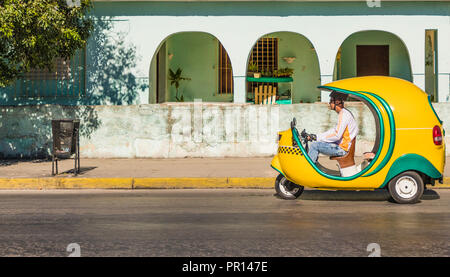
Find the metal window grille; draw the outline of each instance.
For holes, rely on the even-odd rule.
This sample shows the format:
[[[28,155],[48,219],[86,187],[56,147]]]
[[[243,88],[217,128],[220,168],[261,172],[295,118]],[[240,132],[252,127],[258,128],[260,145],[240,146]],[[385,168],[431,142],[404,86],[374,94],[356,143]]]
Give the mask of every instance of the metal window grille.
[[[65,60],[61,58],[55,58],[54,72],[50,72],[46,69],[33,69],[26,73],[19,79],[15,83],[8,91],[8,97],[15,98],[54,98],[58,97],[67,98],[73,98],[80,97],[85,95],[86,81],[86,52],[85,49],[79,51],[69,60]]]
[[[272,72],[278,69],[278,38],[268,37],[263,37],[258,40],[252,49],[249,62],[257,65],[259,72]],[[258,87],[262,83],[252,82],[247,82],[247,92],[253,92],[255,87]],[[277,83],[273,83],[269,84],[265,83],[267,85],[271,85],[276,88],[278,85]]]
[[[233,92],[233,82],[232,69],[231,62],[227,53],[222,44],[219,41],[219,68],[218,72],[219,76],[219,94],[232,94]]]

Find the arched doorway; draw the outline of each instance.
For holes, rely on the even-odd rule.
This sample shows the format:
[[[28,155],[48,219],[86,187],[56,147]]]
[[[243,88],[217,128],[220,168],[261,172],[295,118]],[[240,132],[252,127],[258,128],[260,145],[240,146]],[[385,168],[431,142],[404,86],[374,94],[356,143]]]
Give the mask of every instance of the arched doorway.
[[[150,95],[149,103],[178,102],[191,102],[196,99],[200,99],[204,102],[233,102],[233,74],[230,60],[226,51],[218,39],[209,33],[199,32],[183,32],[174,34],[166,38],[160,45],[152,60],[150,68]],[[178,82],[173,80],[178,78]]]
[[[374,31],[365,31],[357,32],[347,37],[341,45],[336,56],[333,79],[338,80],[352,77],[373,75],[390,76],[401,78],[412,82],[412,77],[411,68],[408,50],[402,40],[397,36],[391,33],[384,31]]]
[[[280,32],[276,32],[265,35],[256,42],[250,52],[247,65],[247,80],[246,84],[247,102],[254,102],[255,89],[266,86],[271,86],[276,88],[276,95],[277,103],[281,104],[288,103],[312,103],[320,100],[320,92],[317,88],[320,84],[320,73],[318,57],[312,44],[306,37],[297,33],[284,31]],[[253,74],[256,71],[261,74],[260,79],[256,78]],[[277,79],[288,77],[293,80],[285,79]]]

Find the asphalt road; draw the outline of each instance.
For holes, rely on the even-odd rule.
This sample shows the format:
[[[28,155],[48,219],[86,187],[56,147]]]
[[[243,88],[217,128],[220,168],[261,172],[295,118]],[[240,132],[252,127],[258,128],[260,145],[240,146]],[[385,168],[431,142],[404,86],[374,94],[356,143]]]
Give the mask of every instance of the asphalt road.
[[[387,201],[387,195],[381,192],[339,192],[305,191],[300,200],[291,201],[275,198],[273,190],[238,189],[212,190],[133,190],[0,191],[0,256],[68,256],[67,246],[76,242],[80,247],[80,256],[269,256],[368,256],[367,246],[371,243],[378,243],[381,256],[450,256],[450,190],[429,191],[424,200],[414,205],[400,205]]]

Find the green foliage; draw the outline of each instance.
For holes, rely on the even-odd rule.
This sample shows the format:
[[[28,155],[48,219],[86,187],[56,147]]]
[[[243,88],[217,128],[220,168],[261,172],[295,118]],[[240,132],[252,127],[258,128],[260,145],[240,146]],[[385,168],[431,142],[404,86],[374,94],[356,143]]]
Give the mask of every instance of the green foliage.
[[[91,6],[91,0],[81,0],[79,6],[68,6],[67,0],[0,0],[0,87],[11,85],[22,74],[34,68],[46,68],[52,72],[54,58],[59,57],[67,59],[74,55],[76,50],[84,47],[89,36],[93,21],[86,16]]]
[[[172,82],[170,84],[175,86],[176,90],[176,100],[179,102],[184,102],[184,97],[182,94],[179,98],[179,92],[180,82],[184,80],[191,80],[190,78],[181,76],[182,72],[182,70],[183,69],[179,68],[175,71],[177,72],[173,72],[172,69],[169,69],[169,73],[168,80]]]
[[[281,96],[286,96],[290,97],[291,95],[291,89],[287,89],[286,91],[281,94]]]
[[[268,69],[269,70],[262,70],[261,74],[263,78],[264,77],[272,77],[273,75],[273,71],[272,71]]]
[[[258,72],[258,70],[259,70],[257,65],[255,63],[251,62],[248,66],[248,72]]]
[[[294,71],[294,69],[287,67],[285,68],[281,68],[275,71],[274,72],[274,77],[291,77],[293,75]]]

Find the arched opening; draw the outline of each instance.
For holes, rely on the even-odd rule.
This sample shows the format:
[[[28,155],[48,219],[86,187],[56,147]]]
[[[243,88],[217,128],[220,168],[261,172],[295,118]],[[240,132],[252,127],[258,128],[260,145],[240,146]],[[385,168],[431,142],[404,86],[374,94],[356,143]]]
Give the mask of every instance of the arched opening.
[[[381,128],[386,130],[388,122],[383,122],[380,114],[378,114],[379,109],[373,101],[362,93],[349,91],[342,90],[326,87],[320,87],[329,98],[329,93],[337,92],[342,94],[343,91],[347,98],[341,101],[342,106],[338,109],[331,105],[317,107],[318,114],[315,117],[314,122],[309,129],[304,131],[308,133],[297,135],[305,149],[312,151],[306,151],[311,160],[310,163],[318,172],[334,177],[348,177],[356,175],[372,166],[380,154],[380,150],[383,146],[383,134]],[[311,142],[308,144],[305,140],[306,134],[315,134],[312,138],[321,143]],[[300,119],[299,130],[303,129],[309,122]],[[315,144],[313,147],[311,143]]]
[[[376,75],[398,77],[412,82],[412,77],[410,60],[408,51],[402,40],[397,36],[391,33],[384,31],[363,31],[355,33],[346,38],[337,52],[334,69],[333,79],[337,80],[354,77]]]
[[[318,169],[325,173],[333,176],[344,177],[357,174],[363,170],[372,163],[381,146],[380,144],[381,138],[381,128],[380,119],[377,114],[376,107],[367,100],[359,96],[351,94],[347,94],[347,98],[344,105],[344,109],[350,112],[351,116],[355,119],[357,127],[356,137],[350,142],[353,147],[349,147],[346,154],[342,156],[346,161],[342,163],[339,159],[331,159],[327,156],[322,156],[318,158],[317,165]],[[317,125],[322,126],[330,126],[332,131],[337,128],[340,115],[330,110],[330,114],[327,118],[333,122],[332,124],[321,122]],[[341,165],[344,165],[347,169],[342,168]],[[346,132],[350,129],[348,126]],[[345,140],[344,137],[340,140]]]
[[[150,68],[150,90],[149,103],[178,102],[191,102],[196,99],[200,99],[204,102],[233,102],[233,76],[231,64],[228,54],[218,39],[209,33],[199,32],[180,32],[172,35],[166,38],[160,45],[152,60]]]
[[[259,104],[260,103],[271,103],[270,99],[276,99],[276,103],[280,104],[303,103],[312,103],[320,100],[320,91],[316,90],[320,83],[320,73],[318,57],[312,44],[306,37],[297,33],[282,31],[284,32],[276,32],[265,35],[256,42],[250,52],[247,64],[247,77],[246,84],[247,102]]]

